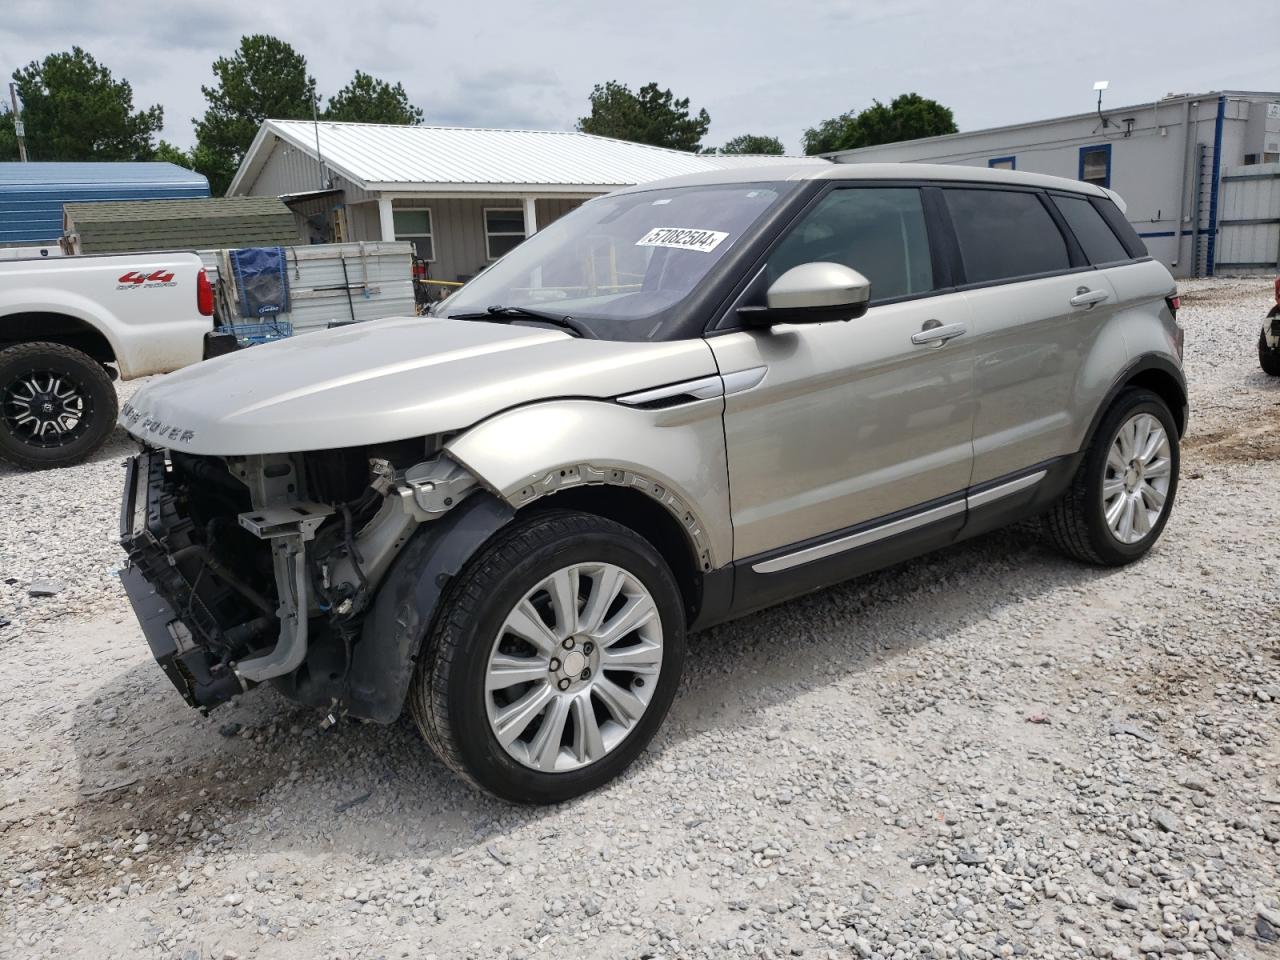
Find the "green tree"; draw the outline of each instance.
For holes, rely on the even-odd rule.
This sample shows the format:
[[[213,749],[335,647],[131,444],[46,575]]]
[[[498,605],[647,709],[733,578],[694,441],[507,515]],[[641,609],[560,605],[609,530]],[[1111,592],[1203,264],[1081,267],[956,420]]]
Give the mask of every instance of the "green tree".
[[[192,170],[192,159],[190,153],[165,140],[161,140],[158,144],[151,159],[156,161],[169,162]]]
[[[802,139],[805,151],[809,155],[948,134],[957,132],[952,111],[936,101],[911,93],[898,96],[888,106],[875,99],[871,106],[856,114],[852,111],[824,121],[815,128],[805,129]]]
[[[704,153],[732,155],[782,155],[786,152],[784,146],[778,138],[770,136],[749,134],[744,134],[727,141],[721,148],[707,148]]]
[[[410,103],[402,84],[398,82],[393,85],[357,70],[353,79],[329,100],[328,106],[323,115],[326,120],[409,125],[419,125],[423,119],[423,111]]]
[[[110,70],[78,45],[68,52],[54,53],[13,72],[21,103],[28,155],[32,161],[149,160],[155,149],[153,138],[163,125],[163,109],[157,105],[135,112],[132,89],[128,81],[114,78]],[[6,108],[0,118],[0,159],[18,160],[18,152],[11,111]]]
[[[671,90],[661,90],[656,83],[649,83],[633,93],[626,84],[610,81],[603,85],[596,85],[590,95],[591,111],[589,115],[578,120],[577,129],[582,132],[656,146],[692,152],[697,152],[710,124],[710,116],[704,108],[695,114],[691,114],[689,98],[676,100]]]
[[[242,37],[237,51],[231,56],[218,58],[212,65],[216,83],[212,87],[201,86],[208,105],[203,117],[194,120],[197,143],[190,157],[196,170],[208,177],[213,195],[218,196],[224,193],[245,153],[265,119],[311,119],[315,94],[315,80],[307,74],[306,59],[288,43],[271,36],[258,34]]]

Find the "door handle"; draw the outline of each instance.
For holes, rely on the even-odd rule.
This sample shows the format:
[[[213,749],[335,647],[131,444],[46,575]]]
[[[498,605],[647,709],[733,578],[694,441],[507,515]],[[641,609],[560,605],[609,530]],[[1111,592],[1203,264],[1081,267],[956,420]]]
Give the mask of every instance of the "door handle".
[[[1109,295],[1106,291],[1100,290],[1090,290],[1086,287],[1081,287],[1077,288],[1076,295],[1070,298],[1069,304],[1074,307],[1090,307],[1109,299]]]
[[[963,323],[941,324],[935,320],[927,322],[920,332],[911,335],[912,344],[920,345],[935,344],[940,345],[967,332],[967,326]]]

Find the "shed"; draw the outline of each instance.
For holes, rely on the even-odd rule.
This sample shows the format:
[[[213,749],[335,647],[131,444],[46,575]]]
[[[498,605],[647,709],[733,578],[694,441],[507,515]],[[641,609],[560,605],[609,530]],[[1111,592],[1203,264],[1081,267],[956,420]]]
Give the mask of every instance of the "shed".
[[[518,245],[522,240],[590,198],[627,186],[684,174],[748,165],[808,163],[826,165],[821,158],[700,155],[570,131],[516,130],[277,120],[265,120],[228,189],[228,195],[282,196],[321,240],[409,240],[433,280],[464,281]]]
[[[121,201],[65,204],[64,230],[71,252],[88,254],[135,251],[293,245],[299,243],[299,233],[295,216],[285,203],[275,197],[237,197],[167,200]]]
[[[167,162],[4,162],[0,164],[0,246],[56,244],[63,234],[63,206],[68,202],[209,197],[209,183],[204,176]]]

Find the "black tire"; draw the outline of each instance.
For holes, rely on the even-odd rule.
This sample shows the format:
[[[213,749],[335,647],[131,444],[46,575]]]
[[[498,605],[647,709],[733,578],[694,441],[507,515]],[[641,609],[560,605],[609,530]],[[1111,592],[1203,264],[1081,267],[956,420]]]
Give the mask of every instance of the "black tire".
[[[650,543],[630,529],[612,521],[584,513],[558,510],[532,514],[500,532],[476,554],[449,586],[421,656],[409,692],[410,713],[423,736],[442,761],[474,785],[506,801],[540,804],[564,801],[602,786],[629,766],[650,741],[668,712],[679,682],[685,652],[685,622],[680,591],[667,564]],[[498,741],[488,720],[485,675],[493,645],[510,611],[542,580],[567,565],[595,562],[619,565],[643,584],[657,608],[662,630],[662,661],[658,679],[646,710],[623,740],[599,760],[574,770],[551,773],[532,769],[511,756]]]
[[[79,350],[58,343],[34,342],[17,345],[0,351],[0,459],[25,469],[37,469],[68,466],[80,462],[101,447],[114,428],[118,414],[118,402],[115,389],[103,365]],[[59,421],[62,432],[47,430],[36,436],[28,419],[28,394],[35,393],[28,384],[43,385],[50,376],[58,378],[60,393],[70,386],[79,411],[73,426],[70,418]],[[39,413],[54,413],[65,410],[66,396],[38,396]]]
[[[1280,377],[1280,349],[1270,348],[1267,343],[1265,334],[1261,332],[1259,336],[1258,349],[1259,361],[1262,371],[1268,375],[1275,377]]]
[[[1068,490],[1045,516],[1045,525],[1052,541],[1066,554],[1082,562],[1107,566],[1121,566],[1137,560],[1146,554],[1158,539],[1172,511],[1178,484],[1180,461],[1179,439],[1175,420],[1167,405],[1158,395],[1144,389],[1130,389],[1122,392],[1102,419]],[[1157,419],[1164,429],[1170,444],[1170,480],[1163,511],[1146,535],[1134,543],[1124,543],[1113,534],[1105,519],[1102,491],[1108,454],[1122,424],[1139,413],[1149,413]]]

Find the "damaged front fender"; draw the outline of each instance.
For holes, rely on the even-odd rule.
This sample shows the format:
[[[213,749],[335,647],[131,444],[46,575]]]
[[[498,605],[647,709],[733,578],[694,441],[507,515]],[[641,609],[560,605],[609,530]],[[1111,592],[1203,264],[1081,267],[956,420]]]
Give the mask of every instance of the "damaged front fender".
[[[318,671],[303,671],[277,680],[285,694],[296,701],[326,708],[337,702],[352,716],[386,724],[394,722],[400,715],[423,642],[431,626],[443,589],[485,541],[513,518],[515,509],[485,491],[476,491],[439,518],[419,525],[391,564],[362,623],[358,639],[352,644],[350,668],[344,682],[330,680],[328,675]]]

